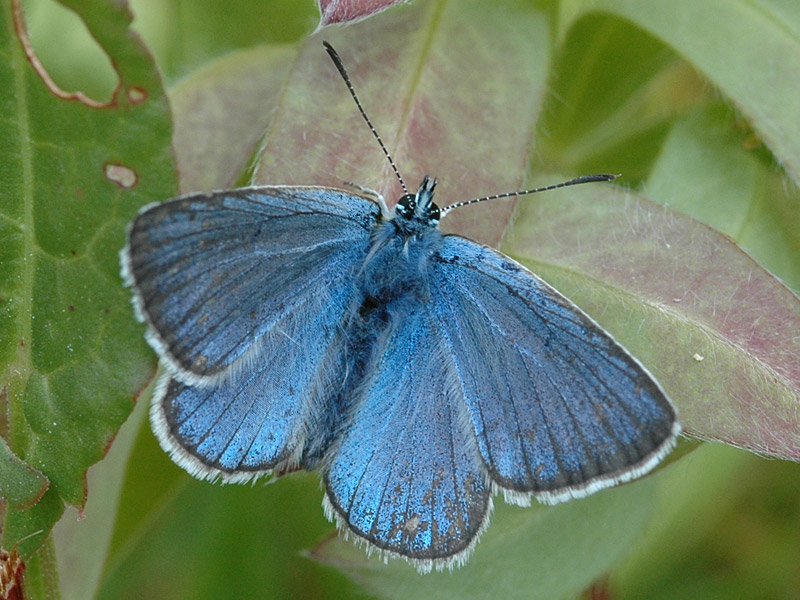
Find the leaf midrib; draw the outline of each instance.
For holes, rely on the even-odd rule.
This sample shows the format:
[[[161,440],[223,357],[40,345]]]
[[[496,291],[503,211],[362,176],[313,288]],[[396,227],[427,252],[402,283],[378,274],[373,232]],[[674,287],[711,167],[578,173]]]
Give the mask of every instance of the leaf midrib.
[[[23,204],[22,219],[19,225],[23,236],[19,301],[21,306],[17,326],[17,333],[20,341],[17,345],[17,359],[8,365],[7,379],[9,387],[9,444],[19,456],[23,441],[20,434],[24,431],[22,424],[24,420],[22,395],[33,368],[31,357],[32,344],[33,292],[34,275],[35,229],[33,212],[34,204],[34,188],[30,118],[28,107],[28,92],[26,78],[29,71],[27,58],[20,43],[13,45],[14,94],[16,105],[20,164],[22,168],[21,179],[21,200]],[[8,5],[10,37],[19,41],[17,34],[13,27],[14,7]]]

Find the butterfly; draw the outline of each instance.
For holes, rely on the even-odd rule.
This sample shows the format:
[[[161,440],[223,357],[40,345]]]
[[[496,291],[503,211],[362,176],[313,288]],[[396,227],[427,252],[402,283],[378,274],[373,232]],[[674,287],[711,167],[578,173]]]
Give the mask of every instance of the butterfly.
[[[647,370],[586,314],[536,275],[497,250],[439,230],[439,221],[453,209],[476,202],[613,178],[609,175],[586,176],[553,186],[461,202],[441,209],[432,201],[437,180],[426,176],[415,193],[409,193],[395,163],[366,115],[335,49],[324,45],[406,192],[391,209],[379,193],[310,186],[261,186],[185,196],[145,207],[129,226],[127,246],[121,251],[122,279],[132,288],[135,313],[147,326],[146,337],[165,368],[153,398],[150,415],[154,434],[175,462],[197,478],[236,483],[299,469],[320,469],[325,486],[324,511],[343,531],[385,556],[404,557],[422,572],[464,565],[488,522],[495,493],[502,492],[507,502],[527,506],[532,498],[550,505],[637,478],[652,470],[672,449],[680,430],[674,406]]]

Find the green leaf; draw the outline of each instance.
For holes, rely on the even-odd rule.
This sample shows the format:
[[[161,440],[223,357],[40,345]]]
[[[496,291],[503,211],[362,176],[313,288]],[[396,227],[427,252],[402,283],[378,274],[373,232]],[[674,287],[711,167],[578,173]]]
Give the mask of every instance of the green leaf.
[[[706,223],[733,238],[764,266],[777,274],[795,290],[800,290],[800,201],[800,194],[795,186],[787,186],[772,162],[764,159],[748,132],[729,126],[730,113],[713,106],[707,109],[692,112],[677,120],[670,130],[646,183],[647,194],[653,199]]]
[[[24,15],[8,2],[0,7],[0,87],[3,91],[0,161],[3,171],[3,187],[0,193],[0,228],[4,240],[0,273],[0,387],[8,402],[8,449],[29,468],[43,474],[51,485],[35,506],[27,507],[31,495],[8,494],[3,536],[6,547],[35,530],[49,531],[67,503],[82,508],[86,498],[86,470],[104,456],[137,396],[152,375],[154,359],[142,340],[142,328],[133,321],[128,295],[120,285],[117,253],[124,242],[124,227],[142,203],[174,194],[174,162],[169,145],[170,131],[167,106],[153,62],[136,35],[130,31],[132,16],[122,2],[78,2],[63,3],[77,12],[96,41],[115,66],[119,83],[109,104],[59,89],[39,63],[26,37]],[[48,536],[42,535],[27,541],[23,548],[33,549]],[[29,578],[38,579],[35,570],[29,569]]]
[[[23,507],[29,507],[38,502],[49,486],[47,478],[15,456],[4,439],[0,439],[0,497],[10,504]]]
[[[279,100],[291,62],[296,56],[296,49],[287,47],[263,46],[232,53],[185,78],[169,92],[174,115],[174,144],[178,160],[181,192],[234,188],[244,168],[261,149],[261,142]]]
[[[707,101],[705,90],[707,85],[688,64],[664,46],[661,41],[629,23],[609,16],[592,14],[578,20],[561,37],[557,61],[552,70],[552,90],[538,126],[535,161],[538,169],[566,173],[612,172],[623,174],[625,184],[635,183],[646,175],[654,158],[659,152],[665,131],[676,114]]]
[[[221,598],[352,598],[356,592],[342,575],[318,565],[302,556],[301,551],[332,530],[322,514],[318,474],[296,473],[272,485],[242,486],[216,486],[193,479],[172,463],[149,432],[143,430],[138,440],[121,505],[131,510],[119,513],[120,526],[104,571],[103,583],[95,597],[119,600],[135,600],[143,597],[208,599]]]
[[[117,524],[127,516],[127,511],[121,515],[119,501],[122,494],[132,449],[138,434],[146,426],[148,403],[143,401],[136,404],[133,412],[121,428],[105,458],[89,470],[87,478],[89,492],[83,512],[87,518],[80,518],[74,509],[67,508],[64,516],[53,529],[54,546],[60,569],[58,575],[63,598],[85,599],[94,598],[102,580],[103,568],[107,561],[111,559],[111,541]],[[151,497],[157,493],[151,476],[144,488]],[[144,473],[151,473],[151,465],[143,464],[140,469]],[[150,386],[142,392],[142,399],[149,398]]]
[[[265,43],[273,44],[294,43],[303,36],[318,18],[318,13],[313,3],[294,0],[271,0],[262,2],[221,0],[132,0],[131,4],[136,15],[135,30],[141,34],[147,46],[153,53],[160,69],[170,86],[177,83],[184,76],[227,53]],[[260,76],[270,78],[265,70]]]
[[[751,1],[739,0],[727,2],[722,6],[713,0],[681,0],[669,3],[658,0],[568,0],[561,9],[573,19],[590,11],[605,11],[632,22],[670,46],[711,82],[739,109],[796,183],[800,182],[800,97],[797,93],[797,82],[800,77],[800,13],[796,4],[772,0]],[[565,26],[572,22],[565,18]]]
[[[719,600],[731,598],[783,598],[797,596],[798,586],[795,567],[800,561],[800,546],[796,543],[800,529],[800,505],[797,501],[800,490],[800,464],[788,461],[772,461],[719,444],[706,444],[678,467],[666,470],[659,478],[660,509],[648,528],[647,535],[631,551],[630,556],[610,575],[609,598],[646,598],[656,600],[682,600],[688,598]]]

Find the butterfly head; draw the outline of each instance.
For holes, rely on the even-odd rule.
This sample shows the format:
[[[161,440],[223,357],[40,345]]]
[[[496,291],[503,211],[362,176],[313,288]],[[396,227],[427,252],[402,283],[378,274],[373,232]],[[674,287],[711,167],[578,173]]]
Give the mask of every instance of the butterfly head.
[[[433,201],[433,195],[437,180],[426,175],[423,180],[416,194],[406,194],[400,198],[395,207],[394,224],[403,232],[409,235],[416,235],[427,229],[437,227],[440,219],[440,209]]]

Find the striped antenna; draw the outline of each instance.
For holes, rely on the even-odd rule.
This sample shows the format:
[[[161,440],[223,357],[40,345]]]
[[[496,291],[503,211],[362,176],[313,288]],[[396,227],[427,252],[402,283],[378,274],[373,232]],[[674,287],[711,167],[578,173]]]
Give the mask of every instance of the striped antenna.
[[[399,181],[402,188],[405,194],[409,193],[406,185],[393,159],[378,133],[367,115],[359,100],[353,87],[348,74],[340,57],[334,48],[326,41],[322,41],[326,50],[344,81],[362,116],[370,128],[372,133],[382,149]]]
[[[607,174],[595,174],[591,175],[581,176],[567,181],[543,187],[514,192],[504,193],[455,203],[441,209],[441,213],[440,218],[444,218],[450,211],[464,206],[486,201],[509,197],[513,197],[537,193],[582,184],[594,182],[611,181],[619,177],[619,175]]]

